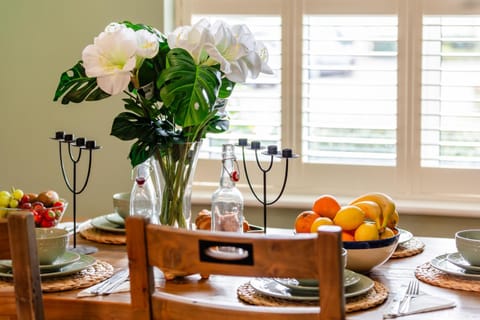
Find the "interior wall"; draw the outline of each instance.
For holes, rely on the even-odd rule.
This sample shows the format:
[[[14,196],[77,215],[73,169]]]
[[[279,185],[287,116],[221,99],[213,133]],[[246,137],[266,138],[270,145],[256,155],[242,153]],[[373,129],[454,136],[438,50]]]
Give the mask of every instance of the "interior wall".
[[[97,102],[90,102],[65,106],[53,99],[60,75],[80,60],[82,50],[111,22],[129,20],[133,22],[150,24],[161,30],[163,26],[163,0],[92,0],[72,1],[48,0],[42,1],[16,0],[12,1],[0,1],[0,20],[2,25],[0,29],[0,111],[0,190],[8,190],[13,186],[28,192],[39,192],[51,189],[55,190],[70,203],[65,219],[71,218],[73,199],[62,178],[59,161],[58,142],[50,139],[56,131],[63,131],[95,140],[102,148],[94,152],[91,176],[85,191],[77,196],[77,219],[113,212],[112,193],[131,189],[130,166],[127,156],[131,144],[110,136],[111,125],[115,116],[123,110],[122,95]],[[88,161],[88,152],[83,152],[77,168],[77,188],[82,188]],[[71,163],[65,155],[66,170],[73,184]]]

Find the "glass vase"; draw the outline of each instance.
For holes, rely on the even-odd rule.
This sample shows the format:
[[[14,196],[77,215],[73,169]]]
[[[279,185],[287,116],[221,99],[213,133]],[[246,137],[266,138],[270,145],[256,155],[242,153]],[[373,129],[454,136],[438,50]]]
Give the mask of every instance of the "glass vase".
[[[199,151],[201,146],[201,141],[188,143],[173,144],[168,148],[163,150],[155,158],[155,166],[159,176],[161,196],[161,205],[159,215],[160,224],[173,226],[181,228],[191,229],[191,199],[192,185],[198,158]]]

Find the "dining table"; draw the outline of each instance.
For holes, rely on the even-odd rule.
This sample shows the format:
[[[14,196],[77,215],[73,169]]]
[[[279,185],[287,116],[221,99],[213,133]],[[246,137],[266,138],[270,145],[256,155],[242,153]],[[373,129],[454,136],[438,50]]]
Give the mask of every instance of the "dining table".
[[[454,238],[420,237],[413,236],[413,240],[422,244],[422,249],[414,254],[403,257],[392,258],[382,265],[373,269],[366,276],[381,284],[387,291],[387,298],[379,304],[351,311],[347,310],[347,319],[364,320],[383,319],[384,314],[394,301],[404,294],[409,280],[416,277],[419,267],[441,255],[456,251]],[[133,309],[130,304],[130,291],[118,292],[107,295],[78,298],[78,294],[83,289],[64,290],[43,293],[45,308],[46,319],[136,319],[138,311]],[[253,279],[246,277],[237,277],[218,275],[211,275],[206,279],[197,274],[166,281],[158,270],[156,288],[161,292],[176,296],[180,299],[186,299],[195,303],[212,303],[221,304],[233,309],[243,308],[248,305],[245,300],[239,298],[239,288],[249,283]],[[480,315],[480,291],[472,291],[464,288],[460,290],[420,281],[420,290],[425,293],[453,301],[456,307],[401,317],[406,320],[421,319],[440,319],[459,320],[478,319]],[[128,259],[125,245],[120,243],[99,243],[77,235],[77,246],[87,245],[99,249],[90,256],[112,266],[114,272],[128,267]],[[0,319],[12,319],[15,312],[15,300],[12,287],[0,285]],[[259,308],[286,309],[290,312],[304,308],[314,308],[310,306],[249,306]],[[291,229],[269,228],[268,233],[294,233]],[[476,284],[480,284],[479,278]]]

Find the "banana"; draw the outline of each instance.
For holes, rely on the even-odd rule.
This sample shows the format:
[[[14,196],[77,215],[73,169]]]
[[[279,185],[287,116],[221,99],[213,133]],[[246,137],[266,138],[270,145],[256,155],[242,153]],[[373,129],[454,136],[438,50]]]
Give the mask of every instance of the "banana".
[[[366,218],[374,222],[378,230],[382,228],[382,211],[381,207],[376,203],[378,202],[364,200],[366,201],[362,201],[356,202],[353,204],[358,207],[363,211],[364,211]]]
[[[399,215],[397,210],[396,209],[392,215],[391,215],[390,219],[387,223],[387,227],[388,227],[393,230],[394,229],[395,229],[399,222]]]
[[[395,204],[392,198],[385,193],[377,192],[370,192],[362,195],[350,202],[350,204],[354,205],[359,202],[368,201],[372,201],[377,203],[380,207],[382,212],[381,214],[380,232],[384,232],[383,231],[387,225],[395,211]]]

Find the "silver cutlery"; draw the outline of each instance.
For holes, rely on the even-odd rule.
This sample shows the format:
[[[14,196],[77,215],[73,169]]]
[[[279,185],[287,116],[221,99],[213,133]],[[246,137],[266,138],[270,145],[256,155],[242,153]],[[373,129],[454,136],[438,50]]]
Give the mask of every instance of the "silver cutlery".
[[[406,293],[399,306],[399,308],[398,313],[401,314],[408,313],[408,312],[410,308],[410,304],[411,300],[419,295],[419,281],[416,279],[412,279],[409,283],[409,284],[407,288]]]
[[[102,282],[89,288],[84,290],[77,295],[78,297],[82,297],[100,295],[107,295],[112,293],[122,284],[129,279],[129,269],[122,269],[114,274],[113,276]]]

